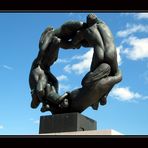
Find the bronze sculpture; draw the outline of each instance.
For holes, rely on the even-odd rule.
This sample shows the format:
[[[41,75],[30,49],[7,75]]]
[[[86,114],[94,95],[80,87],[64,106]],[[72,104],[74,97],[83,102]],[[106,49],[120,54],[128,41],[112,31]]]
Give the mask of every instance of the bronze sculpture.
[[[97,18],[96,14],[88,14],[86,22],[72,21],[67,22],[63,24],[60,28],[54,30],[53,28],[49,27],[44,31],[41,37],[39,44],[39,53],[37,57],[34,61],[31,69],[29,79],[32,97],[31,107],[34,108],[38,107],[39,103],[42,102],[43,104],[41,111],[51,111],[52,114],[71,112],[80,112],[84,111],[87,107],[92,106],[93,109],[98,109],[98,104],[105,105],[106,103],[107,95],[115,84],[121,81],[122,77],[120,70],[118,69],[117,56],[116,49],[114,44],[113,37],[110,30],[106,24]],[[68,49],[73,49],[82,47],[92,47],[94,50],[90,71],[86,74],[81,83],[82,87],[72,91],[73,92],[67,92],[61,96],[58,93],[58,82],[56,78],[50,71],[50,66],[57,60],[58,56],[59,48]]]

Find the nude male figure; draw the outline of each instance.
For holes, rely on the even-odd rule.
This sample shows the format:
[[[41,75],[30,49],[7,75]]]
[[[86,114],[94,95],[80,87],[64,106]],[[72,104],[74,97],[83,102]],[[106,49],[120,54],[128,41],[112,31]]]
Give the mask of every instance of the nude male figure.
[[[99,20],[95,14],[90,14],[87,16],[87,20],[84,28],[83,29],[79,30],[73,39],[72,42],[73,45],[82,44],[82,46],[87,47],[92,47],[94,48],[94,52],[90,69],[90,72],[93,72],[100,64],[105,63],[109,64],[111,68],[110,76],[114,76],[118,71],[117,54],[113,39],[112,33],[111,32],[107,25],[103,22]],[[100,98],[100,103],[101,105],[105,105],[107,100],[106,99],[107,96],[109,92],[101,99]],[[96,109],[98,108],[98,103],[92,105],[93,108]],[[82,86],[86,85],[85,84],[85,76],[84,79],[82,81]]]
[[[58,58],[59,48],[61,47],[65,49],[73,48],[77,48],[79,47],[75,47],[67,41],[76,33],[76,31],[79,29],[83,26],[83,23],[78,21],[71,21],[63,24],[59,29],[55,29],[55,30],[51,27],[46,28],[44,32],[42,34],[39,43],[39,49],[40,49],[37,57],[34,61],[31,68],[29,79],[32,97],[31,107],[33,108],[37,108],[41,101],[42,102],[46,103],[43,100],[49,99],[47,100],[50,101],[55,104],[57,104],[68,95],[59,96],[58,93],[58,82],[55,76],[50,72],[50,68],[57,59]],[[43,106],[42,111],[46,110],[44,104]]]

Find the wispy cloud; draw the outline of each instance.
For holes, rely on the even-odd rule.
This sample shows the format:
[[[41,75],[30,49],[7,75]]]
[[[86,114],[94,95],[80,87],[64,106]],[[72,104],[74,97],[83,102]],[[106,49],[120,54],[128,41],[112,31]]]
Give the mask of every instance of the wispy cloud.
[[[0,67],[1,67],[8,70],[13,70],[13,67],[6,65],[0,65]]]
[[[93,49],[90,49],[89,51],[84,54],[80,56],[75,56],[71,58],[73,59],[77,59],[80,61],[77,63],[73,64],[69,64],[64,67],[64,70],[69,73],[73,72],[77,74],[82,74],[87,71],[90,67],[93,53]]]
[[[128,15],[126,16],[131,16],[137,19],[148,19],[148,13],[121,13],[121,17],[122,16],[124,15],[125,16]]]
[[[132,91],[129,87],[117,87],[113,88],[113,89],[110,94],[110,96],[120,101],[127,101],[132,102],[140,100],[138,101],[143,100],[144,100],[148,99],[148,96],[145,96],[137,92]]]
[[[126,41],[127,44],[131,46],[130,47],[123,50],[122,53],[126,55],[127,57],[128,58],[132,60],[139,60],[144,58],[148,58],[148,38],[139,38],[132,36],[134,37],[129,37]]]
[[[59,75],[61,76],[57,76],[57,78],[59,81],[68,80],[68,77],[65,75]]]
[[[59,92],[62,93],[63,93],[70,90],[71,86],[68,84],[61,84],[60,82],[59,87]]]
[[[64,67],[64,71],[68,73],[71,73],[72,69],[72,65],[69,64]]]
[[[68,59],[59,59],[55,62],[58,63],[69,63],[71,61]]]
[[[123,50],[123,46],[121,45],[116,48],[117,52],[117,57],[118,65],[121,65],[122,63],[121,54],[121,50]]]
[[[143,96],[137,92],[135,92],[131,91],[129,87],[118,87],[114,88],[111,92],[111,96],[118,100],[123,101],[130,101],[141,98]]]
[[[3,129],[5,127],[2,125],[0,125],[0,129]]]
[[[135,16],[137,19],[148,19],[148,13],[136,13]]]
[[[123,30],[118,31],[117,34],[118,37],[126,37],[134,33],[141,32],[148,32],[148,25],[144,25],[140,24],[136,25],[138,24],[131,24],[133,25],[127,24],[125,29]]]

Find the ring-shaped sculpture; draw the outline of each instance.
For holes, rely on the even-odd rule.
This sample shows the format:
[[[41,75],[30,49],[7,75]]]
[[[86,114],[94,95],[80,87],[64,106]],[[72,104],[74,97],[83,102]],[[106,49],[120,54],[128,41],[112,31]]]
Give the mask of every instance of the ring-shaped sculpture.
[[[53,114],[65,113],[76,112],[82,113],[87,107],[92,106],[93,109],[97,110],[100,102],[101,105],[105,105],[107,101],[107,97],[114,85],[122,80],[122,76],[121,72],[118,67],[117,58],[117,53],[112,34],[110,30],[107,25],[94,14],[89,14],[87,17],[86,22],[76,21],[71,21],[64,23],[59,29],[54,29],[50,26],[45,29],[41,36],[39,43],[39,51],[38,55],[33,62],[31,68],[29,77],[29,81],[31,92],[32,99],[31,104],[31,108],[37,108],[41,102],[42,103],[41,112],[49,111]],[[93,56],[89,72],[83,78],[81,83],[82,87],[69,92],[68,91],[61,96],[58,93],[58,81],[55,76],[51,73],[50,68],[58,58],[59,48],[68,49],[78,49],[82,46],[87,48],[89,47],[93,48]]]

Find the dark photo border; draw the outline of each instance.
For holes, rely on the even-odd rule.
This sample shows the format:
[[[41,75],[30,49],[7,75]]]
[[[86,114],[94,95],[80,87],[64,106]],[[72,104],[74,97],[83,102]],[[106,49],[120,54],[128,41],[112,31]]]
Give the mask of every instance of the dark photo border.
[[[148,8],[148,1],[146,0],[141,0],[143,1],[137,0],[1,0],[0,3],[0,10],[3,11],[64,11],[107,11],[146,11]]]

